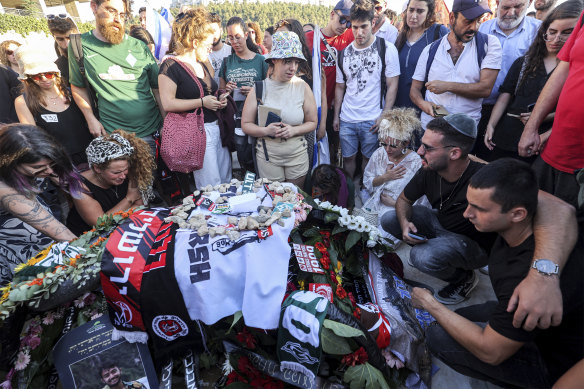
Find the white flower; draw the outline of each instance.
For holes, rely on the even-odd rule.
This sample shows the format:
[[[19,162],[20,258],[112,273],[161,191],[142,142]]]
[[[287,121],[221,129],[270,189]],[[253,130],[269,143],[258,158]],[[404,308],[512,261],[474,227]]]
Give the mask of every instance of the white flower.
[[[30,362],[30,356],[27,350],[23,351],[18,352],[17,360],[14,367],[15,370],[20,371],[24,370],[28,365]]]
[[[367,242],[367,246],[368,248],[372,248],[376,246],[376,244],[377,244],[375,240],[368,240]]]
[[[370,225],[372,224],[366,223],[364,227],[365,227],[365,232],[369,233],[374,228]]]
[[[344,227],[349,225],[351,221],[351,219],[349,215],[346,215],[342,216],[337,220],[339,224],[340,225]]]
[[[365,221],[364,217],[360,216],[356,216],[355,218],[354,216],[355,221],[359,223],[366,223],[366,219]]]
[[[231,365],[229,357],[229,353],[225,353],[225,360],[222,366],[222,370],[224,374],[225,375],[231,374],[230,373],[234,370],[232,366]]]
[[[356,230],[358,226],[358,224],[353,221],[355,220],[351,220],[351,222],[346,226],[351,230]]]
[[[343,207],[339,207],[338,205],[334,205],[336,206],[333,206],[331,210],[337,213],[341,213],[340,212],[342,208]]]
[[[329,209],[333,208],[332,207],[332,205],[329,201],[325,201],[318,205],[322,208]]]
[[[314,202],[318,205],[320,205],[321,201],[317,198],[313,200],[315,201]]]
[[[355,230],[358,232],[364,232],[365,230],[365,226],[361,223],[357,223],[357,226]]]
[[[344,217],[349,216],[349,212],[348,209],[345,208],[341,208],[340,213],[340,215]]]

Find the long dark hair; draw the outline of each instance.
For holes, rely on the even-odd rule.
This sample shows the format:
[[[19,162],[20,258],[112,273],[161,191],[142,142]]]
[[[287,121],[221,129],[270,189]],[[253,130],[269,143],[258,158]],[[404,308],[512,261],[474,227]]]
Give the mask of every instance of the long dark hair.
[[[323,190],[324,199],[336,205],[338,199],[338,195],[341,185],[341,180],[338,174],[344,174],[342,169],[329,164],[321,164],[312,172],[312,187],[316,186]]]
[[[311,59],[312,57],[311,52],[306,42],[306,39],[302,24],[298,20],[291,18],[285,19],[276,24],[276,30],[283,26],[287,28],[288,30],[297,34],[299,38],[300,42],[302,46],[302,52],[307,61],[301,61],[298,68],[298,72],[304,74],[308,79],[312,79],[312,63]]]
[[[399,52],[404,45],[407,40],[407,35],[410,29],[407,23],[407,11],[412,0],[409,0],[405,10],[403,11],[402,16],[402,26],[397,38],[395,45]],[[428,8],[426,19],[423,25],[424,29],[426,29],[436,23],[435,4],[435,0],[419,0],[425,2]]]
[[[247,25],[242,18],[238,17],[231,17],[227,23],[226,28],[233,25],[240,25],[244,33],[248,33],[246,40],[246,45],[249,50],[258,54],[262,54],[261,48],[251,39],[251,34],[249,34],[249,29]]]
[[[33,116],[36,116],[41,110],[43,105],[46,106],[48,105],[43,95],[41,88],[30,78],[22,79],[22,89],[24,93],[24,99],[28,108]],[[64,79],[58,74],[54,79],[55,84],[66,99],[66,104],[71,104],[72,97],[69,89],[66,85]]]
[[[522,68],[522,74],[521,78],[518,82],[517,88],[520,88],[527,78],[534,76],[538,68],[543,67],[543,60],[548,54],[546,45],[543,37],[549,27],[553,21],[564,19],[579,18],[583,8],[582,0],[570,0],[559,5],[548,14],[546,18],[541,24],[539,29],[533,42],[529,48],[525,56],[525,63]]]
[[[32,164],[44,159],[50,160],[53,165],[52,170],[59,176],[60,187],[76,197],[82,193],[81,178],[79,174],[74,168],[63,147],[50,135],[41,128],[31,125],[15,123],[0,126],[0,179],[21,194],[29,197],[39,192],[34,179],[20,173],[17,168],[19,164]]]

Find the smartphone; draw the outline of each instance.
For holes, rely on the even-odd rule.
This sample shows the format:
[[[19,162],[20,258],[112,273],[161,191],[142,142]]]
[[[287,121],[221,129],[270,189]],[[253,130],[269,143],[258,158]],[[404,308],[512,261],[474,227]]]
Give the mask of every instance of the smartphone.
[[[225,93],[220,95],[219,100],[221,101],[225,100],[230,93],[228,92]]]
[[[435,117],[442,117],[448,115],[449,113],[444,107],[440,106],[434,106],[433,109]]]
[[[417,233],[409,232],[408,235],[410,237],[417,240],[427,240],[427,239],[424,235]]]
[[[266,123],[265,125],[266,127],[272,123],[275,123],[282,122],[282,118],[278,115],[273,112],[269,112],[266,119]]]

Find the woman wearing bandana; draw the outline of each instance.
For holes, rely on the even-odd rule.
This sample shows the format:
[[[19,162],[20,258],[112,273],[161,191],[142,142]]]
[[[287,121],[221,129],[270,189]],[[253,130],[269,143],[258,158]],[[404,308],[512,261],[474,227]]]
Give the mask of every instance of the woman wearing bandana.
[[[133,134],[121,130],[117,130],[108,136],[95,138],[90,144],[86,151],[88,161],[90,169],[82,173],[82,177],[85,191],[80,198],[73,200],[75,207],[71,211],[67,220],[67,226],[76,234],[80,234],[90,229],[101,216],[127,210],[131,208],[147,204],[148,200],[153,197],[151,187],[155,165],[148,144]]]

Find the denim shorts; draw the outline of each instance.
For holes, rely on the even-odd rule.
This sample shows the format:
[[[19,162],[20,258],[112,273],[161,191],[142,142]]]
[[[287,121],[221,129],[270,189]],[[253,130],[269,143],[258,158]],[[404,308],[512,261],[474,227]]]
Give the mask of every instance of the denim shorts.
[[[354,123],[346,122],[341,120],[340,123],[340,132],[339,130],[341,149],[343,158],[348,158],[353,156],[357,153],[360,143],[361,147],[361,153],[365,158],[369,159],[373,153],[378,147],[378,142],[377,133],[372,133],[368,130],[375,124],[375,120]]]

